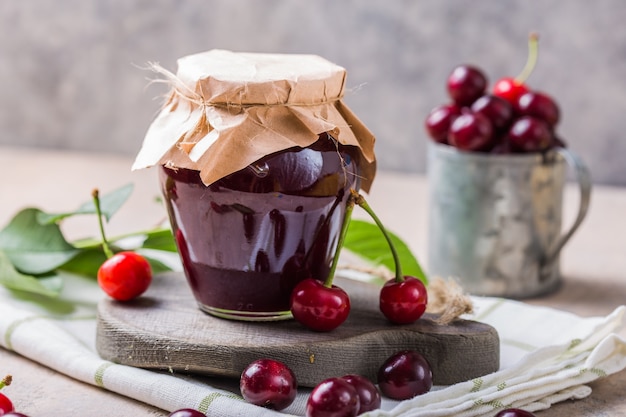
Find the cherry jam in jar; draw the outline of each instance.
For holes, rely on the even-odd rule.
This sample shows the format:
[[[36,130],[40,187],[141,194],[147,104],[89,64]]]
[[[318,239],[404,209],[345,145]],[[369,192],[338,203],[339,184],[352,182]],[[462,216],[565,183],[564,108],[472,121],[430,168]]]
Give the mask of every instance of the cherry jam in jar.
[[[198,304],[203,311],[218,317],[242,320],[277,320],[291,318],[289,303],[291,292],[298,282],[309,276],[324,281],[329,272],[344,217],[345,207],[351,188],[356,190],[359,186],[357,160],[350,146],[341,146],[329,134],[322,134],[317,142],[306,148],[293,148],[266,156],[240,171],[231,174],[207,186],[201,180],[198,171],[180,168],[172,169],[162,166],[159,173],[169,216],[186,277]]]

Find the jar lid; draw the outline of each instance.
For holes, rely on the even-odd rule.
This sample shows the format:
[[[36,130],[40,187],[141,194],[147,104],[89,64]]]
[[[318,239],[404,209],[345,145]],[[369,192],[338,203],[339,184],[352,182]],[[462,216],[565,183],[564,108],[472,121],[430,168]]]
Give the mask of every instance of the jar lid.
[[[375,173],[374,136],[342,101],[345,90],[346,70],[316,55],[288,54],[240,53],[222,50],[213,50],[187,56],[178,60],[178,72],[174,74],[157,65],[151,67],[171,84],[171,91],[160,113],[149,127],[140,150],[133,165],[133,170],[157,165],[198,170],[203,182],[208,185],[251,164],[264,156],[293,147],[306,147],[317,141],[320,134],[328,131],[340,144],[353,146],[359,150],[363,189],[368,192]]]

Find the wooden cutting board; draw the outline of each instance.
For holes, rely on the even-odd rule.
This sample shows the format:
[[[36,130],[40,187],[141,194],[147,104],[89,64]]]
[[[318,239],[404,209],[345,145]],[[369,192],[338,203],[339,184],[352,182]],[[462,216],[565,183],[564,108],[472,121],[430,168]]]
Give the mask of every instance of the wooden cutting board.
[[[131,302],[121,303],[106,298],[99,304],[97,326],[97,350],[103,358],[118,363],[143,368],[237,378],[248,364],[257,358],[273,358],[285,363],[295,372],[299,385],[312,387],[325,378],[350,374],[361,374],[375,381],[378,369],[386,358],[401,350],[410,349],[421,352],[430,363],[435,385],[447,385],[475,378],[499,370],[499,339],[495,328],[475,321],[458,320],[449,325],[437,325],[432,320],[433,316],[426,315],[412,325],[391,325],[378,310],[378,287],[367,283],[338,277],[334,282],[347,291],[351,299],[352,309],[348,320],[338,328],[326,334],[308,330],[294,320],[274,322],[239,322],[212,317],[199,310],[182,273],[167,273],[156,276],[149,290],[141,297]]]

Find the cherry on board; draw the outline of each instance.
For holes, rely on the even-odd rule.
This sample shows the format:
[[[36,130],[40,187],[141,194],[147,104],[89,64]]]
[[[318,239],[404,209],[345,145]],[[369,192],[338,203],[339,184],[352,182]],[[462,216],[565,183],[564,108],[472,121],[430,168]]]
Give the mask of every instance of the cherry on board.
[[[14,411],[14,407],[10,399],[5,395],[1,393],[0,394],[0,416],[10,412]]]
[[[393,323],[398,324],[409,324],[414,322],[420,318],[425,312],[428,300],[427,291],[426,287],[419,279],[409,276],[405,276],[403,280],[399,281],[395,278],[390,280],[385,283],[381,290],[379,300],[379,306],[380,310],[387,319]]]
[[[341,325],[348,317],[350,310],[350,300],[348,294],[342,289],[334,285],[328,287],[321,281],[311,278],[307,278],[296,285],[291,295],[290,306],[293,317],[299,322],[310,329],[322,332],[330,331]]]
[[[97,281],[102,290],[112,298],[119,301],[127,301],[135,298],[144,293],[149,286],[152,280],[152,272],[150,264],[143,256],[135,252],[129,251],[120,252],[107,259],[100,267],[97,274]]]

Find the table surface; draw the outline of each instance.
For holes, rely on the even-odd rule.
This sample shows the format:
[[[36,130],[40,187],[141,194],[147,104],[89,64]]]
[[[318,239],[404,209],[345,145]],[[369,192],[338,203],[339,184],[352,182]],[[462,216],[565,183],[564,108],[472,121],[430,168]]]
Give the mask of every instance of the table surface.
[[[154,203],[159,192],[155,169],[131,172],[132,159],[124,156],[22,148],[0,147],[0,164],[6,176],[0,187],[0,226],[4,226],[17,211],[27,206],[35,206],[48,211],[68,211],[89,200],[93,189],[98,188],[104,194],[130,182],[135,184],[134,192],[129,200],[107,225],[107,231],[110,235],[151,227],[164,221],[165,213],[161,205]],[[589,214],[579,230],[565,248],[561,257],[563,284],[556,293],[524,301],[531,304],[549,306],[584,316],[606,315],[619,305],[626,304],[626,257],[624,251],[626,240],[626,189],[603,186],[594,186]],[[10,396],[23,412],[31,416],[102,416],[102,405],[106,403],[106,416],[111,417],[136,415],[147,416],[167,416],[166,412],[133,400],[72,379],[6,350],[0,348],[0,374],[12,373],[20,388],[10,387]],[[386,225],[408,243],[419,259],[426,263],[428,184],[424,176],[380,171],[367,200]],[[592,383],[592,396],[582,400],[564,402],[537,414],[541,417],[619,415],[626,415],[626,403],[623,398],[626,372],[622,372]],[[74,238],[98,235],[97,226],[92,219],[72,219],[64,225],[65,235]],[[565,194],[564,224],[573,219],[578,202],[577,190],[568,184]]]

